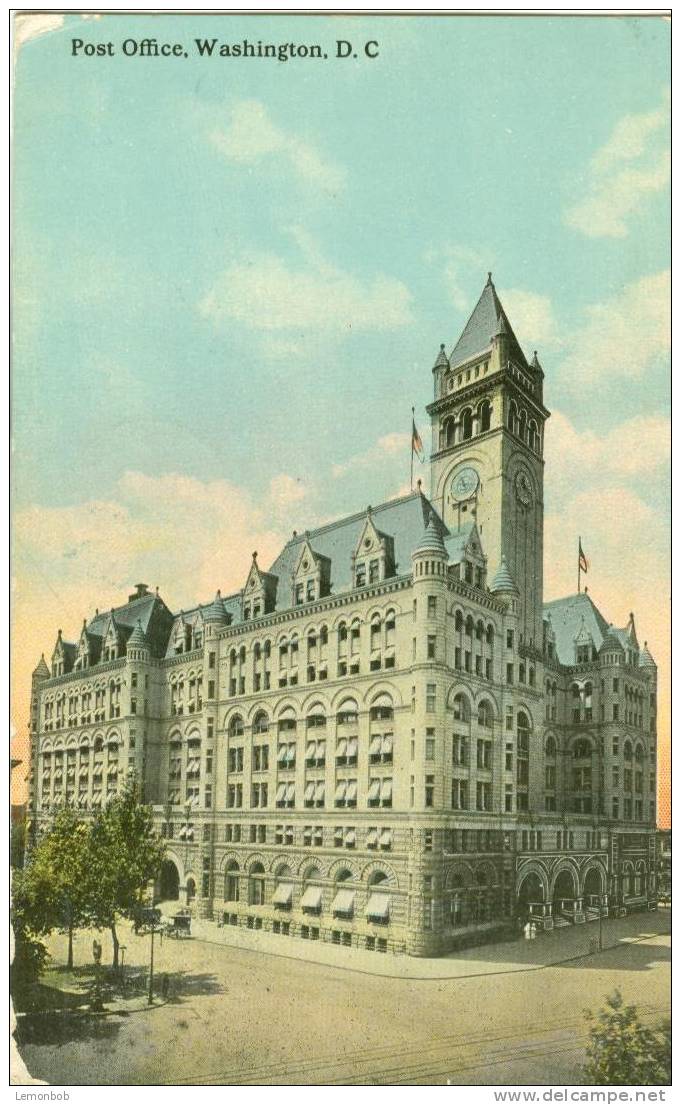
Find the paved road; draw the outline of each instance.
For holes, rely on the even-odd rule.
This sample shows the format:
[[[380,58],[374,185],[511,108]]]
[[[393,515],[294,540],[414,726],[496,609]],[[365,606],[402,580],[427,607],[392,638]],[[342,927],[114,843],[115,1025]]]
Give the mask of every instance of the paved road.
[[[131,1083],[268,1084],[573,1084],[579,1080],[585,1039],[583,1008],[597,1007],[616,986],[649,1017],[661,1016],[669,1007],[670,943],[667,914],[632,917],[630,937],[647,934],[643,940],[565,964],[521,973],[462,978],[413,980],[379,977],[198,941],[164,941],[156,956],[157,970],[173,975],[174,1000],[160,1008],[119,1018],[65,1018],[25,1026],[21,1052],[32,1074],[53,1084]],[[149,939],[126,934],[127,961],[142,963],[147,958]],[[76,957],[86,962],[92,937],[84,933],[77,942]],[[61,937],[51,944],[56,958],[64,953]]]

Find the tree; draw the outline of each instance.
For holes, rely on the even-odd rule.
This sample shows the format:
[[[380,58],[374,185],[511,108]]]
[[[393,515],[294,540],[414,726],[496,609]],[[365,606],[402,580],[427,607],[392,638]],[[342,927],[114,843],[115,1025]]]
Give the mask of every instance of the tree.
[[[56,928],[68,934],[67,966],[73,967],[73,931],[86,921],[87,874],[89,845],[89,826],[70,808],[66,807],[58,812],[50,828],[39,840],[29,857],[25,869],[15,872],[13,914],[16,935],[21,931],[24,941],[30,932],[36,936],[46,935]]]
[[[620,991],[616,991],[606,999],[606,1009],[602,1009],[596,1017],[589,1009],[585,1014],[590,1024],[587,1052],[588,1062],[584,1068],[585,1077],[591,1085],[666,1085],[671,1083],[671,1027],[668,1021],[651,1028],[644,1027],[639,1020],[637,1009],[634,1005],[625,1006]]]
[[[99,929],[107,928],[111,931],[113,946],[113,966],[118,967],[119,945],[116,924],[118,916],[136,919],[144,899],[147,883],[158,878],[164,852],[164,845],[154,833],[151,808],[139,803],[136,784],[132,783],[122,795],[113,799],[103,811],[96,816],[92,825],[89,843],[89,873],[87,893],[87,905],[92,925]]]

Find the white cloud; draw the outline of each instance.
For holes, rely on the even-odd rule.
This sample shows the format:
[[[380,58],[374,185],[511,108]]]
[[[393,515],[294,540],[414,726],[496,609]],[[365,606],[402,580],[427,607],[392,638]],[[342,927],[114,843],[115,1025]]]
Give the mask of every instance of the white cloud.
[[[227,128],[213,130],[209,137],[214,146],[230,160],[247,165],[252,165],[264,159],[276,157],[279,164],[284,160],[302,180],[327,192],[334,193],[344,189],[346,181],[346,172],[344,168],[327,160],[312,146],[293,133],[288,133],[273,122],[265,105],[257,100],[245,100],[234,104]]]
[[[609,299],[587,308],[585,324],[570,335],[570,352],[560,366],[561,379],[575,386],[594,383],[600,377],[636,379],[644,375],[647,369],[668,353],[670,341],[670,313],[669,308],[671,288],[670,272],[667,270],[646,276],[624,288]]]
[[[393,460],[401,455],[408,458],[410,445],[410,434],[405,432],[392,432],[380,437],[375,444],[365,451],[350,457],[347,461],[332,465],[332,476],[336,479],[341,478],[352,472],[369,468],[374,468],[388,460]]]
[[[270,499],[275,507],[286,508],[303,500],[309,493],[309,489],[299,478],[295,478],[285,473],[281,473],[270,480],[269,491]]]
[[[441,268],[449,296],[454,307],[460,311],[471,310],[471,287],[478,286],[482,287],[487,272],[491,266],[490,256],[467,246],[453,245],[445,245],[426,250],[425,260],[436,267]]]
[[[625,482],[636,476],[651,474],[667,466],[671,452],[671,421],[662,415],[637,416],[614,427],[603,435],[590,430],[579,431],[562,411],[554,411],[547,429],[545,440],[546,479],[548,497],[562,501],[565,495],[570,495],[575,485],[575,473],[578,473],[580,487],[593,482],[594,486],[601,486],[604,479],[620,478]]]
[[[628,236],[628,220],[638,209],[645,197],[663,190],[669,181],[671,162],[668,148],[669,110],[666,102],[658,109],[650,112],[625,115],[619,120],[605,144],[594,154],[585,174],[586,194],[566,209],[564,215],[566,223],[591,238],[605,237],[620,238]]]
[[[530,356],[533,348],[556,347],[560,345],[558,327],[550,297],[521,289],[510,289],[503,292],[503,304],[514,331],[526,355]]]
[[[411,294],[402,282],[382,274],[364,280],[330,264],[302,231],[294,229],[293,234],[301,250],[302,260],[295,265],[272,253],[251,252],[242,255],[225,270],[199,305],[200,314],[217,323],[232,320],[264,332],[281,331],[348,333],[352,331],[384,331],[404,326],[412,321]]]

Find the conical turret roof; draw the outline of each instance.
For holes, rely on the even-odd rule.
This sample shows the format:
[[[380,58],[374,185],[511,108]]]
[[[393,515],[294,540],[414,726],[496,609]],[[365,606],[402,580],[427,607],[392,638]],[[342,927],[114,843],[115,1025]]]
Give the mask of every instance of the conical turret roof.
[[[601,653],[611,651],[618,651],[623,652],[624,650],[620,641],[613,631],[611,626],[603,641],[600,650]]]
[[[412,555],[427,553],[440,555],[446,558],[447,554],[440,526],[436,519],[435,514],[431,511],[422,537],[418,544],[414,549]]]
[[[639,667],[656,668],[656,664],[648,648],[646,640],[643,648],[640,653],[639,660]]]
[[[127,646],[128,650],[131,648],[148,648],[148,643],[139,618],[128,641]]]
[[[445,351],[445,347],[444,343],[442,343],[434,365],[434,369],[441,368],[445,368],[445,369],[449,367],[449,361],[446,355]]]
[[[491,592],[513,592],[518,593],[518,588],[514,581],[508,568],[505,556],[502,554],[501,561],[490,587]]]
[[[228,624],[228,617],[221,596],[220,590],[218,590],[213,601],[203,613],[205,623],[224,624]]]
[[[49,677],[50,672],[45,660],[44,653],[42,653],[41,658],[38,664],[34,670],[32,674],[34,675],[47,676]]]

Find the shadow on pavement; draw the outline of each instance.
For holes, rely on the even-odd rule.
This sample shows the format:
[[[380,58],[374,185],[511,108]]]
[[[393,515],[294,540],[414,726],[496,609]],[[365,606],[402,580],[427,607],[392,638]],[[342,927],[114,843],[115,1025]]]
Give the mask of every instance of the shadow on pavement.
[[[636,971],[651,970],[656,963],[671,961],[671,948],[647,943],[622,943],[610,948],[604,948],[602,953],[598,952],[596,942],[595,955],[587,954],[577,959],[555,965],[558,967],[581,970],[591,968],[602,971],[607,970]]]

